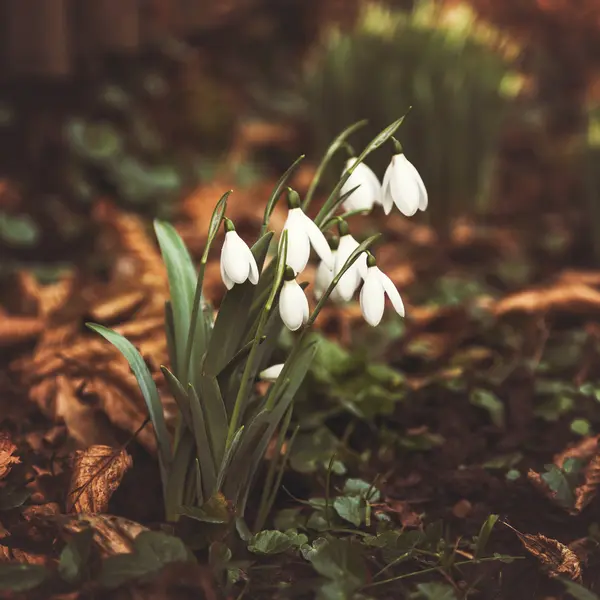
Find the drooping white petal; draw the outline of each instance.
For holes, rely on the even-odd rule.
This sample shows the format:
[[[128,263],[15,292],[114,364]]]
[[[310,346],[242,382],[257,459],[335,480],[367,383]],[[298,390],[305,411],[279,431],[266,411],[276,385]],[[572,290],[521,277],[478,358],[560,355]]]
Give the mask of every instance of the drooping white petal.
[[[309,259],[310,253],[310,242],[304,226],[304,222],[303,218],[304,214],[300,208],[290,210],[283,229],[288,231],[287,257],[286,264],[292,268],[296,274],[304,270]]]
[[[393,158],[385,172],[383,181],[382,186],[381,199],[381,203],[384,209],[384,213],[387,215],[391,212],[394,202],[391,193],[390,180],[392,175],[393,167]]]
[[[407,165],[407,160],[404,154],[393,156],[392,162],[394,166],[390,178],[390,189],[392,198],[394,203],[403,214],[408,217],[413,216],[418,209],[419,205],[420,192],[419,187],[413,173]]]
[[[367,274],[365,281],[360,293],[360,304],[362,313],[366,321],[372,326],[377,326],[381,321],[383,315],[385,303],[384,290],[379,275],[377,267],[370,267]]]
[[[319,301],[331,283],[334,275],[332,270],[321,260],[316,272],[313,290],[314,296]],[[334,263],[338,251],[332,251],[334,258]]]
[[[426,210],[428,203],[428,194],[421,176],[415,166],[407,159],[406,161],[408,169],[412,172],[416,182],[419,188],[420,195],[419,196],[419,204],[418,208],[422,211]]]
[[[257,265],[256,260],[251,250],[247,246],[247,253],[250,270],[248,278],[252,284],[256,285],[258,282],[260,276]]]
[[[282,320],[288,329],[295,331],[301,327],[307,320],[309,311],[308,302],[302,289],[295,280],[284,282],[280,295],[279,304],[279,310]]]
[[[278,378],[282,371],[284,366],[284,362],[280,364],[276,364],[271,366],[259,373],[259,378],[264,381],[273,382]]]
[[[223,251],[221,255],[220,265],[220,269],[221,277],[225,285],[228,290],[231,290],[235,284],[229,277],[226,272],[224,268]]]
[[[222,257],[223,269],[231,281],[238,284],[244,283],[248,278],[250,269],[250,265],[247,254],[248,248],[244,241],[240,238],[236,231],[230,231],[225,234],[225,239],[222,251]]]
[[[351,299],[360,283],[360,274],[356,261],[342,276],[337,286],[340,298],[346,301]],[[359,245],[352,235],[346,234],[341,237],[336,256],[334,271],[335,275],[339,273],[350,256]]]
[[[317,225],[306,215],[302,212],[301,212],[304,229],[310,241],[310,243],[323,262],[333,269],[333,258],[331,249],[324,235]]]
[[[401,297],[396,287],[388,276],[380,270],[378,268],[380,281],[383,288],[385,292],[388,296],[395,310],[400,316],[405,317],[405,308]]]
[[[343,203],[343,208],[348,211],[359,210],[371,210],[375,203],[380,203],[381,190],[381,186],[377,177],[369,167],[363,163],[359,163],[341,188],[340,194],[344,195],[354,188],[358,187]],[[346,170],[352,167],[356,162],[357,158],[352,158],[347,161]]]

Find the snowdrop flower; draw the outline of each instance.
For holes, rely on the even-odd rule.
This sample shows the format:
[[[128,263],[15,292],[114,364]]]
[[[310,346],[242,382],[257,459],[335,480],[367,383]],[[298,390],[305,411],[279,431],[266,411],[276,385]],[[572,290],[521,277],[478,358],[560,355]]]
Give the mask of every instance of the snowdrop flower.
[[[384,176],[382,187],[382,203],[385,214],[389,214],[394,203],[406,217],[412,216],[419,210],[425,211],[428,204],[428,195],[421,177],[414,165],[409,161],[401,150],[401,146],[397,144],[399,152],[393,156]]]
[[[369,255],[367,262],[368,269],[360,295],[360,304],[362,313],[366,321],[373,326],[377,326],[380,322],[383,316],[385,301],[385,293],[389,297],[396,312],[401,316],[405,316],[405,311],[403,303],[399,293],[391,279],[376,266],[376,262],[373,256]]]
[[[264,381],[271,382],[275,382],[281,373],[284,367],[284,363],[279,363],[281,364],[276,364],[271,366],[264,370],[259,373],[259,378]]]
[[[289,213],[283,229],[288,231],[287,265],[291,267],[296,275],[303,271],[309,260],[311,244],[323,262],[331,268],[333,267],[333,260],[331,250],[324,235],[319,228],[301,209],[297,192],[288,188]]]
[[[375,173],[364,163],[359,163],[355,168],[342,187],[339,194],[343,196],[357,186],[360,186],[341,204],[346,211],[365,210],[370,211],[375,204],[381,204],[381,185]],[[346,163],[345,172],[356,164],[357,158],[350,158]]]
[[[241,284],[248,280],[255,285],[258,283],[259,275],[257,264],[253,254],[248,246],[240,237],[237,233],[231,220],[225,218],[224,223],[226,234],[221,254],[220,265],[221,277],[228,290],[231,290],[235,284]]]
[[[342,276],[336,287],[340,298],[344,301],[349,301],[353,296],[361,281],[361,277],[365,278],[367,274],[366,256],[363,252]],[[339,273],[350,256],[355,251],[359,244],[349,232],[348,226],[345,221],[340,220],[338,226],[340,237],[339,246],[335,256],[334,275]]]
[[[308,301],[302,289],[295,279],[295,274],[292,268],[287,267],[282,288],[279,299],[279,310],[281,318],[283,322],[289,330],[293,331],[297,330],[308,321],[309,315],[309,308]]]
[[[313,290],[314,296],[317,301],[321,299],[333,280],[334,276],[334,270],[327,265],[324,261],[321,261],[316,272]],[[338,238],[332,238],[328,240],[332,253],[332,257],[334,265],[336,260],[337,250],[339,242]],[[336,302],[341,302],[342,300],[339,294],[339,288],[337,285],[333,290],[329,298]]]

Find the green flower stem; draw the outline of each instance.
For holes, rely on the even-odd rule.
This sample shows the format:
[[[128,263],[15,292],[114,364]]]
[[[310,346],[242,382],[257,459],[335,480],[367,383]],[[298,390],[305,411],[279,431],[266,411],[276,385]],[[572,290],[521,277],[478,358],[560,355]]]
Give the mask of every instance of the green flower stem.
[[[287,231],[284,231],[281,237],[278,258],[277,269],[271,290],[262,312],[259,322],[242,376],[231,417],[229,425],[226,443],[226,451],[230,446],[232,441],[238,428],[243,409],[246,404],[246,399],[251,381],[250,380],[250,374],[255,362],[257,350],[262,339],[264,330],[271,312],[274,301],[282,281],[286,263],[288,242],[287,241]]]

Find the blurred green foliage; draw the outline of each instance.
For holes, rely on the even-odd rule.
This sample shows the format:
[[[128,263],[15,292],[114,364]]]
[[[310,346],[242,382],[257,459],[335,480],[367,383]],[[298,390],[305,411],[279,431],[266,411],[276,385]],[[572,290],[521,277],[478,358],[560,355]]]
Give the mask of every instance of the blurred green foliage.
[[[591,246],[596,262],[600,261],[600,105],[591,108],[588,113],[588,125],[583,163],[584,165],[585,195],[587,199],[588,211],[588,217],[586,221],[589,225],[589,234]]]
[[[408,157],[422,174],[431,200],[428,214],[439,227],[445,228],[452,217],[487,207],[493,170],[501,129],[523,85],[522,78],[510,67],[508,43],[492,30],[475,24],[473,13],[464,5],[453,8],[451,13],[442,13],[434,2],[421,0],[410,13],[386,8],[377,4],[368,4],[353,31],[346,33],[333,30],[308,64],[298,91],[302,101],[287,107],[299,111],[308,122],[317,150],[323,152],[332,137],[360,118],[367,118],[370,125],[356,135],[358,149],[377,130],[412,107],[398,134]],[[390,153],[380,153],[371,166],[382,177]]]

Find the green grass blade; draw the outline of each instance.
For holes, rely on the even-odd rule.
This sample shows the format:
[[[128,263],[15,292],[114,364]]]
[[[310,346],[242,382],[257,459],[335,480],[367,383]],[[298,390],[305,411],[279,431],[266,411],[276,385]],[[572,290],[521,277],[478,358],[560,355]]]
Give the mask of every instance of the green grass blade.
[[[198,391],[203,406],[207,429],[212,448],[215,465],[219,465],[222,461],[225,450],[225,442],[228,430],[228,421],[227,414],[219,385],[216,377],[205,375],[201,375],[198,379],[199,388]]]
[[[119,350],[127,360],[136,378],[146,404],[151,421],[155,431],[162,474],[164,482],[172,460],[170,437],[165,423],[163,408],[156,385],[148,368],[142,356],[130,341],[116,332],[103,326],[91,323],[85,323],[89,328],[102,336]]]
[[[166,366],[161,365],[160,368],[166,381],[170,391],[173,396],[182,415],[185,425],[191,430],[193,429],[189,398],[182,384]]]
[[[194,435],[196,446],[196,453],[200,466],[202,488],[205,500],[209,498],[214,494],[217,478],[215,457],[210,434],[209,433],[209,422],[207,416],[207,411],[192,385],[188,386],[193,426],[192,430]]]
[[[190,256],[181,238],[173,226],[165,222],[155,220],[154,226],[168,275],[171,305],[172,305],[175,336],[176,369],[175,373],[179,379],[185,382],[188,367],[185,363],[185,353],[196,283],[196,272]]]

